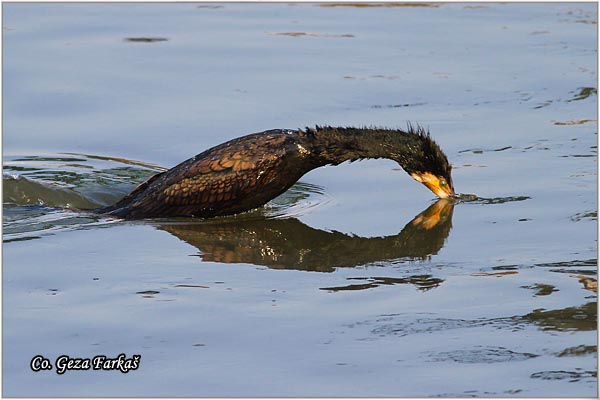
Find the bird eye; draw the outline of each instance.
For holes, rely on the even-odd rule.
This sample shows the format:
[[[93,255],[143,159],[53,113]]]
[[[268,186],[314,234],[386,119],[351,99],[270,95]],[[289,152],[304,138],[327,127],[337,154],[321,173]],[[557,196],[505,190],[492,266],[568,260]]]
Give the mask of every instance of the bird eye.
[[[440,182],[440,186],[443,187],[444,187],[448,184],[447,183],[446,181],[442,179]]]

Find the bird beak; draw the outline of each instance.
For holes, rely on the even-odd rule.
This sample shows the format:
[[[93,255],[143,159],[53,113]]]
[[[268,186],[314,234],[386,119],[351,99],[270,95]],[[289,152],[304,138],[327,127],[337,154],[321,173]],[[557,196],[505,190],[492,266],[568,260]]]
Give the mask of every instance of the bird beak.
[[[452,197],[455,195],[452,186],[450,182],[446,182],[445,185],[441,185],[442,180],[433,174],[427,172],[423,173],[411,173],[411,175],[415,180],[424,184],[428,188],[435,194],[439,197],[443,199]]]

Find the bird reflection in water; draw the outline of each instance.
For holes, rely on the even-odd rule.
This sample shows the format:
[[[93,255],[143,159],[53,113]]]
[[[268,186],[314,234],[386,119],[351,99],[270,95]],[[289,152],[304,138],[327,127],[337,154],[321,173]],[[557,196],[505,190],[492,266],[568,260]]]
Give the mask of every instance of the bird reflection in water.
[[[334,231],[329,232],[310,227],[295,218],[279,219],[266,218],[241,220],[234,219],[210,220],[199,223],[168,223],[159,225],[158,229],[164,230],[197,248],[202,261],[224,263],[243,263],[269,267],[275,269],[285,269],[324,272],[333,272],[336,268],[360,266],[370,264],[384,263],[397,260],[423,260],[439,252],[450,232],[454,205],[452,200],[440,199],[414,218],[398,234],[384,237],[365,238]],[[426,276],[420,275],[417,279],[427,285]],[[441,283],[437,280],[431,284]]]

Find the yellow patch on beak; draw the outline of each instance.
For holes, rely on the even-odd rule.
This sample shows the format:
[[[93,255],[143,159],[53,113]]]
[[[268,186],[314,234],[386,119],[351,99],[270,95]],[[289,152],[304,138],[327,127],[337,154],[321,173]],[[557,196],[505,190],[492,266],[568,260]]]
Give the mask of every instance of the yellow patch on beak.
[[[440,178],[428,172],[423,173],[411,173],[410,175],[417,181],[422,183],[432,191],[436,195],[441,198],[447,198],[453,196],[454,194],[453,188],[450,185],[444,178]]]

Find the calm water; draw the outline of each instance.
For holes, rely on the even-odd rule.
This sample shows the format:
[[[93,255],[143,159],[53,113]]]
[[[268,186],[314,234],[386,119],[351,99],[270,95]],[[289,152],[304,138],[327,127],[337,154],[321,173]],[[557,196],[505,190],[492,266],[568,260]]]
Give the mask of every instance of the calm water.
[[[4,37],[3,396],[572,396],[597,396],[597,5],[571,4],[444,4],[424,6],[325,6],[308,4],[4,4]],[[387,160],[373,160],[313,170],[285,194],[261,209],[240,216],[207,221],[179,220],[118,221],[75,210],[113,202],[149,176],[235,136],[275,128],[295,128],[314,124],[404,126],[408,120],[428,126],[455,166],[454,179],[458,192],[479,194],[480,200],[456,203],[436,202],[431,193]],[[118,371],[30,371],[33,356],[92,358],[97,355],[113,357],[141,355],[140,367],[125,374]]]

